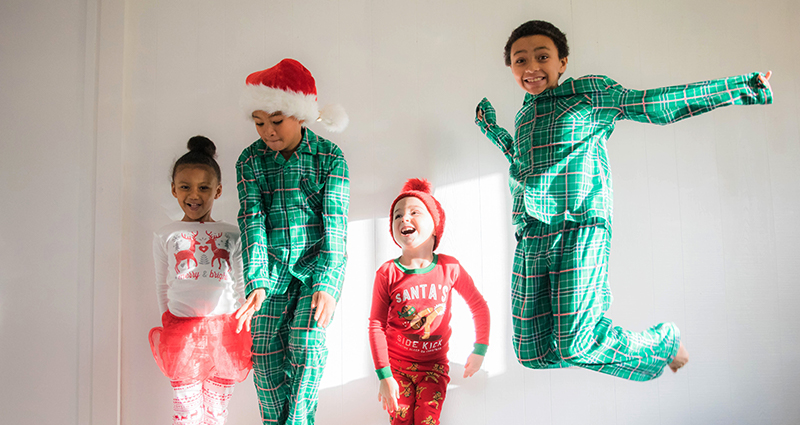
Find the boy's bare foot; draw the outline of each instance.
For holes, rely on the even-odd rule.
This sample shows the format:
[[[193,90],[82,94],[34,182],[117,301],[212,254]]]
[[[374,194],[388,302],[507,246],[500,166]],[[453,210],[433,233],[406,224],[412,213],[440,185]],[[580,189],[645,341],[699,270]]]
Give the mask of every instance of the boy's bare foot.
[[[669,365],[670,369],[674,372],[676,372],[682,367],[689,361],[689,357],[688,352],[683,344],[684,343],[680,343],[678,351],[673,361]]]

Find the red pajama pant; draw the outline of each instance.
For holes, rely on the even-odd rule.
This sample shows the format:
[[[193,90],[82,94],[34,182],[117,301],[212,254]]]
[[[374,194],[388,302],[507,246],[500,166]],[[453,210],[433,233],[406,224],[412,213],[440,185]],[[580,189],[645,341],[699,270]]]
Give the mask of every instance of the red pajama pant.
[[[414,363],[391,359],[390,362],[393,375],[399,386],[399,409],[390,415],[391,425],[438,425],[442,405],[444,401],[449,380],[449,367],[447,363]]]

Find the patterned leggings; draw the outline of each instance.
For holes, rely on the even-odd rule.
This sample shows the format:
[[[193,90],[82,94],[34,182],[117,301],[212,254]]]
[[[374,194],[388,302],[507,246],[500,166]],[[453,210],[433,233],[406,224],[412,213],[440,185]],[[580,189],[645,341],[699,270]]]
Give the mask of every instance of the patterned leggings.
[[[612,298],[608,278],[608,262],[611,240],[610,225],[603,220],[595,219],[582,223],[568,221],[552,225],[536,221],[520,230],[514,260],[512,280],[512,302],[513,344],[520,363],[526,367],[538,369],[577,366],[635,381],[645,381],[658,377],[677,354],[681,337],[677,327],[671,323],[661,323],[642,332],[632,332],[613,325],[605,313],[611,305]]]
[[[399,407],[390,417],[392,425],[435,425],[440,424],[439,420],[442,405],[444,401],[449,380],[449,366],[445,363],[414,363],[391,359],[390,362],[393,375],[399,386],[400,396],[398,401]]]
[[[228,414],[227,407],[234,389],[235,381],[216,377],[211,377],[203,381],[186,382],[176,381],[171,381],[174,392],[173,404],[174,410],[173,425],[224,425]]]

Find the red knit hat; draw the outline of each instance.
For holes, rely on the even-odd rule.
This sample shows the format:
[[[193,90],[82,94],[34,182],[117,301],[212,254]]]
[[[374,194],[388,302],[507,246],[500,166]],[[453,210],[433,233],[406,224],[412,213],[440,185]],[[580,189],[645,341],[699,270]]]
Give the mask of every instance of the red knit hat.
[[[329,131],[342,131],[347,125],[349,120],[343,108],[339,105],[329,105],[319,111],[317,103],[317,92],[314,77],[299,61],[287,58],[270,68],[250,74],[246,80],[246,85],[241,97],[240,104],[250,118],[252,112],[260,110],[271,114],[280,110],[285,116],[292,116],[307,123],[318,121]]]
[[[397,202],[403,198],[411,196],[419,199],[425,205],[432,217],[434,224],[434,242],[433,251],[437,248],[443,234],[445,222],[445,213],[439,202],[432,196],[432,184],[425,179],[412,178],[407,181],[403,187],[400,194],[393,202],[390,209],[390,233],[395,243],[399,246],[394,238],[392,227],[394,209]]]

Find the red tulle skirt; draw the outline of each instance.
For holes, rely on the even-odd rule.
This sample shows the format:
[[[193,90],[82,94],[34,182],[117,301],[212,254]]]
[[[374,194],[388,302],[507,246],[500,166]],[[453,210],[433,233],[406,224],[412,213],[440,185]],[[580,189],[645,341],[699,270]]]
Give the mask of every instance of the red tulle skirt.
[[[176,317],[168,311],[162,315],[162,326],[151,329],[149,339],[153,355],[161,371],[172,381],[203,381],[209,377],[215,376],[240,382],[244,380],[252,367],[251,354],[252,341],[250,332],[243,329],[240,333],[236,333],[237,322],[233,314],[202,317]]]

